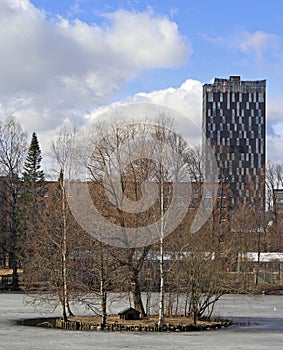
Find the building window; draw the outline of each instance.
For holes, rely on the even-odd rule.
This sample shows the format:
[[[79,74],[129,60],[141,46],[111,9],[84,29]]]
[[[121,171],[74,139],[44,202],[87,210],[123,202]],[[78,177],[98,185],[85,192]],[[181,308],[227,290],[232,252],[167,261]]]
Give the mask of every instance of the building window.
[[[232,102],[235,102],[235,93],[233,91],[231,98]]]
[[[210,102],[213,102],[213,94],[214,93],[210,92],[209,91],[207,99],[209,103]]]
[[[264,102],[264,97],[263,93],[259,93],[258,97],[258,101],[260,102]]]

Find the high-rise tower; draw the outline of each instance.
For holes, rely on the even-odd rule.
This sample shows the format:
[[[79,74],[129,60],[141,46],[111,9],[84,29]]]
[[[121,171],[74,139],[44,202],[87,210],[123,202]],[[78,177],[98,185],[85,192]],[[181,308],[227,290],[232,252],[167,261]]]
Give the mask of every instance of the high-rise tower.
[[[230,76],[229,80],[216,78],[213,84],[205,84],[203,87],[203,134],[207,141],[214,151],[218,168],[218,180],[227,183],[230,189],[230,196],[233,205],[243,202],[253,203],[259,205],[263,208],[265,199],[265,150],[266,146],[265,137],[266,113],[266,80],[254,81],[242,81],[240,76]]]

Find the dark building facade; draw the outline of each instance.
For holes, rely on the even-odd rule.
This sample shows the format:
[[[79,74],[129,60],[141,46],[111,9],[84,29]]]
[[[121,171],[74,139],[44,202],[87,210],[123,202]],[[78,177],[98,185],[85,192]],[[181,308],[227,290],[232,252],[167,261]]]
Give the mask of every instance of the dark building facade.
[[[205,84],[203,87],[203,132],[204,142],[211,146],[215,155],[218,169],[218,181],[229,183],[231,203],[233,205],[245,202],[254,203],[264,207],[265,197],[265,168],[266,146],[265,134],[266,124],[266,80],[252,81],[245,81],[241,80],[240,76],[230,76],[229,80],[216,78],[212,84]]]

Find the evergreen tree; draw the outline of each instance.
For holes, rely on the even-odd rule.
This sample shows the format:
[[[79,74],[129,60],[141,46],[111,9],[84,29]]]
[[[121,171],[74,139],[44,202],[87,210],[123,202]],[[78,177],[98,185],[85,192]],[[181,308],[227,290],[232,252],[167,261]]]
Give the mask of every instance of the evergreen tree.
[[[18,224],[19,238],[21,243],[24,244],[26,237],[28,232],[32,226],[32,222],[39,208],[39,196],[41,196],[44,189],[45,179],[44,173],[41,169],[41,160],[42,160],[40,147],[36,133],[34,132],[32,135],[31,143],[28,149],[27,156],[25,160],[22,174],[21,193],[19,202],[18,213]],[[22,255],[24,248],[20,250]]]
[[[41,169],[41,159],[42,161],[41,151],[36,133],[34,132],[32,136],[31,142],[29,147],[27,157],[25,161],[23,175],[24,186],[25,190],[31,194],[36,198],[38,194],[38,190],[44,185],[45,179],[44,173]]]
[[[35,131],[32,136],[30,145],[28,149],[27,156],[24,163],[19,200],[19,204],[17,210],[18,220],[17,224],[18,232],[18,256],[23,267],[27,269],[27,264],[31,263],[29,259],[32,255],[32,250],[29,243],[33,234],[36,230],[34,228],[41,206],[40,204],[45,203],[40,200],[45,182],[44,173],[41,169],[41,152]]]

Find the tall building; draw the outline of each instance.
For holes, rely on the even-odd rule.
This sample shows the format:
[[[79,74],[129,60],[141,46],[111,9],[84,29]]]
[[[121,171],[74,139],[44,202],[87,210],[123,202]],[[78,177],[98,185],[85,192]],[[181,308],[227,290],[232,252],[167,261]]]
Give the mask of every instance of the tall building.
[[[254,81],[245,81],[241,80],[240,76],[230,76],[229,79],[223,79],[215,78],[213,84],[205,84],[203,87],[203,135],[204,139],[212,148],[215,154],[218,170],[218,180],[227,183],[230,189],[230,196],[232,205],[238,204],[243,202],[254,203],[264,207],[265,195],[265,166],[266,144],[265,138],[266,118],[266,80]]]

